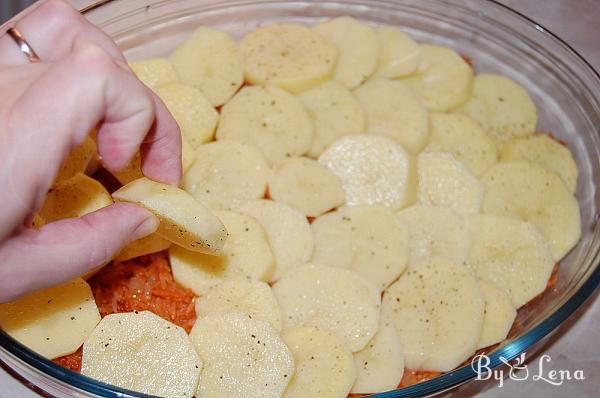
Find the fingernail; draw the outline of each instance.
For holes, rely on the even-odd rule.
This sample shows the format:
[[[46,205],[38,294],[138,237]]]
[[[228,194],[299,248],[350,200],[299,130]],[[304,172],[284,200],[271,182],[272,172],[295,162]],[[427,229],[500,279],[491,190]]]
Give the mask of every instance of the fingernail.
[[[132,240],[136,240],[144,237],[156,231],[159,225],[159,221],[156,217],[152,216],[143,221],[132,233]]]

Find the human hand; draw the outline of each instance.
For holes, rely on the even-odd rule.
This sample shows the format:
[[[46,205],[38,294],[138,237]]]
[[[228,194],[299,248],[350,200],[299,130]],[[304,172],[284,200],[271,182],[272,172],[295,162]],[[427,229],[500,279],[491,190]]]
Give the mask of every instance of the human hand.
[[[46,225],[37,231],[23,227],[26,219],[40,207],[62,164],[71,150],[82,142],[91,129],[97,127],[98,150],[105,168],[114,171],[123,168],[137,151],[141,149],[143,173],[154,180],[177,185],[181,176],[181,140],[178,126],[160,100],[133,75],[115,44],[102,31],[91,24],[71,6],[60,0],[41,1],[0,27],[0,164],[0,186],[3,192],[3,205],[0,212],[0,302],[9,301],[25,293],[62,282],[84,273],[109,260],[126,244],[155,231],[159,222],[148,211],[131,204],[117,203],[78,219],[65,219]],[[4,32],[15,25],[40,58],[40,62],[30,63],[13,40]]]

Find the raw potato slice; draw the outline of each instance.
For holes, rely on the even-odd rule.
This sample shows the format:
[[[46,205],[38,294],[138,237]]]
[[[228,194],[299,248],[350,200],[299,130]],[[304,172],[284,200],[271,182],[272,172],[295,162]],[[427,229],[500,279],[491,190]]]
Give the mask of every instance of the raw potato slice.
[[[252,84],[273,84],[293,93],[297,93],[315,86],[329,79],[333,72],[337,57],[337,51],[334,45],[306,27],[298,24],[278,24],[261,28],[247,34],[240,43],[240,50],[244,56],[245,72],[246,80]]]
[[[315,327],[331,332],[343,341],[350,350],[354,352],[363,349],[375,334],[379,326],[380,291],[371,283],[353,271],[320,265],[307,264],[289,270],[273,287],[273,291],[279,303],[283,316],[283,324],[284,330],[292,328],[306,326]]]
[[[340,340],[326,331],[308,327],[288,329],[282,336],[284,341],[293,354],[296,370],[282,398],[322,397],[327,398],[346,398],[356,378],[356,371],[352,354]]]
[[[367,80],[373,73],[377,65],[380,44],[375,30],[369,26],[354,19],[346,16],[347,17],[338,17],[317,25],[313,28],[318,34],[326,38],[337,47],[339,54],[332,78],[350,89],[355,88]]]
[[[79,173],[85,173],[86,170],[93,158],[97,156],[97,147],[95,141],[87,135],[84,140],[80,145],[73,149],[63,164],[55,180],[55,183],[69,179]]]
[[[212,288],[198,298],[195,303],[196,313],[199,318],[215,314],[216,315],[233,312],[239,313],[250,316],[253,319],[268,322],[276,332],[281,332],[282,325],[280,309],[269,285],[263,282],[245,277],[239,277],[227,280]]]
[[[366,119],[360,104],[352,93],[342,85],[334,81],[329,81],[299,94],[298,98],[302,103],[314,124],[314,136],[309,150],[308,155],[316,158],[333,142],[342,136],[363,133],[366,127]]]
[[[182,134],[194,148],[212,139],[219,119],[219,115],[212,105],[200,90],[194,87],[177,83],[155,87],[156,93],[164,103],[179,126]]]
[[[254,145],[263,151],[264,155],[271,164],[277,164],[288,158],[303,155],[310,147],[313,135],[313,125],[302,105],[294,96],[274,86],[268,87],[245,87],[223,106],[219,125],[216,135],[217,139],[230,139],[237,140],[250,145]]]
[[[335,212],[328,213],[315,219],[311,225],[315,241],[315,246],[311,262],[317,264],[350,269],[357,272],[383,290],[401,274],[407,264],[408,256],[408,244],[409,238],[407,229],[400,221],[393,210],[380,206],[343,207]]]
[[[430,137],[429,142],[424,151],[427,152],[445,152],[452,153],[457,159],[463,163],[472,174],[478,177],[490,167],[497,162],[498,155],[495,143],[489,135],[481,129],[478,124],[466,115],[456,114],[430,113]]]
[[[450,48],[426,44],[420,46],[421,58],[421,63],[415,75],[409,77],[404,80],[416,91],[423,100],[428,109],[432,111],[446,112],[459,106],[469,99],[471,94],[473,78],[473,70],[460,55]]]
[[[426,144],[429,135],[428,118],[428,112],[420,100],[408,87],[404,82],[381,79],[375,79],[369,81],[354,91],[367,116],[367,132],[372,133],[383,134],[391,137],[398,141],[404,149],[414,154],[420,152]]]
[[[105,207],[111,205],[113,201],[109,193],[101,183],[83,174],[80,173],[67,180],[62,181],[54,185],[49,192],[44,203],[38,213],[41,218],[47,223],[67,218],[77,218]]]
[[[452,155],[447,153],[424,153],[418,156],[417,168],[418,172],[418,184],[417,203],[425,205],[448,207],[461,214],[466,215],[479,213],[483,199],[483,187],[479,180],[470,173],[465,166]]]
[[[196,253],[177,247],[171,247],[170,256],[172,271],[175,280],[182,285],[189,288],[197,295],[202,295],[210,288],[233,276],[241,275],[264,281],[268,281],[274,270],[274,260],[265,231],[257,221],[246,215],[230,211],[219,211],[217,215],[228,231],[229,235],[220,256],[213,256],[200,253]]]
[[[160,235],[154,233],[137,240],[124,247],[119,253],[115,259],[117,261],[124,261],[149,254],[159,252],[167,249],[171,246],[171,242],[161,237]]]
[[[443,258],[456,263],[463,263],[469,255],[470,239],[468,227],[465,219],[457,213],[448,208],[428,206],[414,206],[398,212],[399,220],[408,228],[409,240],[409,266],[415,266],[421,263],[426,262],[433,258]]]
[[[579,205],[576,199],[558,175],[534,163],[526,161],[516,161],[498,163],[486,172],[482,177],[482,182],[485,188],[485,193],[482,209],[483,213],[511,216],[534,223],[550,243],[554,260],[558,261],[566,255],[577,243],[581,235],[581,226]]]
[[[34,292],[12,302],[0,304],[0,326],[3,331],[33,351],[47,358],[52,359],[73,353],[79,348],[100,320],[100,315],[89,285],[80,277],[66,283]]]
[[[413,200],[414,192],[414,181],[412,160],[405,150],[393,140],[385,136],[361,134],[341,138],[330,146],[319,158],[319,162],[324,165],[341,178],[346,197],[346,204],[350,206],[381,204],[394,209],[398,209],[406,206]]]
[[[176,83],[178,82],[178,76],[173,66],[167,59],[161,58],[154,58],[152,59],[146,59],[130,63],[129,66],[138,78],[147,86],[152,89],[154,89],[159,86]]]
[[[396,27],[390,26],[382,26],[377,28],[377,34],[380,44],[380,50],[378,60],[378,64],[374,76],[386,78],[400,78],[412,74],[417,68],[421,60],[420,49],[417,43],[406,34]]]
[[[179,397],[190,398],[194,396],[202,366],[202,362],[196,353],[191,340],[182,328],[148,311],[141,312],[118,313],[105,316],[86,341],[83,348],[81,374],[113,385],[146,394],[164,397]]]
[[[548,243],[534,224],[513,218],[494,215],[477,215],[470,220],[470,227],[472,239],[472,245],[469,257],[469,263],[480,279],[490,282],[497,286],[505,289],[510,297],[515,308],[519,308],[537,295],[544,292],[554,264]]]
[[[500,154],[500,161],[528,160],[538,164],[546,169],[559,175],[565,183],[570,192],[574,193],[577,185],[578,171],[577,166],[569,149],[564,145],[549,136],[542,134],[512,139],[505,144]]]
[[[340,179],[328,169],[316,161],[308,158],[294,158],[284,162],[275,169],[269,180],[269,189],[270,197],[275,201],[284,203],[300,211],[307,216],[315,217],[343,204],[345,200],[345,195]]]
[[[267,236],[275,261],[275,269],[269,280],[270,282],[278,280],[288,269],[304,264],[311,258],[314,242],[309,223],[302,213],[284,204],[266,200],[255,200],[247,203],[240,208],[241,211],[256,219],[263,228]]]
[[[185,174],[183,180],[183,189],[190,193],[193,197],[211,209],[233,209],[238,207],[246,201],[263,197],[267,187],[267,181],[270,171],[270,167],[261,152],[256,147],[231,140],[223,140],[202,145],[196,150],[197,161]]]
[[[154,214],[161,221],[156,233],[168,240],[189,250],[214,255],[219,255],[228,236],[227,231],[219,219],[205,207],[183,190],[173,186],[153,181],[144,177],[133,181],[113,193],[113,198],[118,201],[135,203],[145,208]]]
[[[404,358],[399,336],[391,320],[382,320],[379,330],[363,350],[354,353],[354,359],[357,371],[357,379],[352,388],[352,393],[355,394],[375,393],[389,391],[397,388],[401,381],[404,373]]]
[[[485,299],[485,310],[482,331],[477,348],[479,349],[491,346],[504,340],[507,336],[512,326],[517,314],[515,309],[508,294],[491,283],[483,280],[479,280],[479,285]]]
[[[221,105],[229,100],[242,84],[244,79],[244,68],[242,56],[233,40],[226,32],[206,27],[200,27],[168,57],[182,82],[199,88],[215,107]]]
[[[382,308],[382,316],[389,318],[395,326],[402,345],[406,367],[412,370],[424,370],[444,372],[451,371],[475,353],[482,329],[484,310],[484,299],[476,279],[465,265],[453,262],[436,260],[423,263],[417,268],[408,271],[384,293]]]
[[[491,74],[480,74],[475,77],[471,98],[456,111],[467,115],[479,123],[482,128],[494,139],[499,149],[507,141],[515,137],[530,135],[535,131],[537,120],[537,113],[535,105],[524,88],[507,77]]]
[[[191,338],[204,365],[196,396],[206,398],[272,398],[280,398],[294,373],[294,364],[292,354],[274,329],[266,322],[255,320],[241,314],[229,313],[230,314],[211,315],[197,320],[190,334]]]

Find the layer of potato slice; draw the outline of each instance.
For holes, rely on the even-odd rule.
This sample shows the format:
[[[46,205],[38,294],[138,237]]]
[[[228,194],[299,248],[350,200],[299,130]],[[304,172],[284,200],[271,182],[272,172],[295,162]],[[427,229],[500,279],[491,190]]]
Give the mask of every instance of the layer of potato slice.
[[[118,313],[105,316],[86,341],[83,348],[81,374],[116,386],[142,393],[165,397],[177,397],[190,398],[194,395],[203,363],[199,358],[189,337],[182,328],[163,319],[149,311],[142,312]]]
[[[303,155],[310,147],[313,135],[313,125],[308,115],[297,98],[281,89],[274,86],[263,87],[256,86],[254,87],[246,87],[236,94],[231,101],[224,105],[221,111],[221,117],[216,135],[217,139],[232,139],[256,146],[263,151],[264,155],[271,164],[277,164],[288,158]]]
[[[429,135],[428,118],[428,113],[421,101],[404,82],[384,79],[372,79],[354,91],[365,112],[367,120],[367,132],[387,135],[393,138],[402,145],[404,149],[413,154],[420,152],[426,144]]]
[[[212,209],[234,209],[246,201],[263,197],[267,187],[267,180],[271,170],[261,151],[254,146],[231,140],[221,140],[200,146],[196,151],[197,159],[191,168],[184,175],[182,187],[200,202]]]
[[[305,26],[298,24],[277,24],[257,29],[247,34],[240,42],[240,50],[244,57],[245,73],[246,80],[252,84],[273,84],[293,93],[297,93],[315,86],[327,80],[331,77],[337,58],[337,50],[333,44]]]
[[[82,278],[77,278],[63,284],[34,292],[12,302],[0,304],[0,326],[3,331],[33,351],[47,358],[52,359],[73,353],[80,347],[100,320],[100,315],[89,286]]]
[[[311,226],[315,241],[315,246],[311,262],[317,264],[350,269],[357,272],[383,290],[401,274],[407,264],[408,256],[408,244],[409,238],[407,229],[400,221],[393,210],[380,206],[356,206],[354,207],[345,207],[323,215],[314,220]]]
[[[79,173],[85,173],[86,170],[93,158],[97,156],[97,147],[95,141],[87,135],[84,140],[80,145],[73,149],[67,158],[64,162],[55,179],[55,183],[69,179]]]
[[[338,50],[338,57],[332,78],[350,89],[357,87],[371,76],[377,66],[380,44],[376,32],[373,28],[350,17],[345,16],[335,18],[317,25],[313,29],[320,35],[324,37],[334,44]]]
[[[384,294],[382,308],[382,315],[390,319],[398,332],[404,354],[406,367],[412,370],[424,370],[444,372],[451,371],[475,353],[481,333],[484,313],[484,298],[477,280],[466,265],[442,259],[428,261],[404,273],[400,279],[388,288]]]
[[[302,213],[284,204],[268,200],[255,200],[247,203],[240,207],[240,211],[256,219],[263,228],[265,232],[275,260],[275,270],[268,281],[276,281],[289,269],[306,263],[312,255],[314,242],[309,223]]]
[[[361,134],[344,137],[333,143],[319,158],[319,162],[324,165],[341,178],[346,197],[346,204],[350,206],[381,204],[396,210],[410,204],[414,197],[414,174],[412,158],[403,148],[392,139],[385,136],[370,134]]]
[[[161,237],[160,235],[154,233],[130,243],[123,248],[115,258],[116,261],[124,261],[149,254],[159,252],[168,249],[171,245],[170,241]]]
[[[197,320],[190,334],[191,338],[204,365],[196,393],[197,397],[214,398],[231,397],[229,398],[280,398],[294,373],[294,363],[292,354],[275,330],[266,322],[252,319],[247,315],[236,313],[226,314],[213,314]]]
[[[312,327],[302,327],[286,330],[281,337],[293,354],[296,370],[283,396],[285,398],[317,397],[340,398],[346,398],[356,378],[356,371],[352,355],[343,342],[328,332]]]
[[[144,177],[133,181],[113,193],[113,198],[118,201],[135,203],[145,208],[154,214],[160,221],[157,233],[162,237],[188,250],[215,255],[219,255],[227,238],[228,233],[220,220],[204,206],[183,190],[173,186],[153,181]]]
[[[516,310],[512,303],[511,299],[505,291],[497,287],[491,283],[483,280],[479,280],[479,285],[485,299],[485,310],[482,330],[477,349],[488,347],[504,340],[507,336],[512,326],[517,314]]]
[[[380,292],[378,288],[355,272],[350,270],[312,264],[306,264],[289,270],[272,288],[282,311],[284,330],[304,326],[316,327],[331,332],[343,341],[350,350],[354,352],[363,349],[375,334],[379,324]]]
[[[399,29],[393,26],[381,26],[376,29],[380,45],[380,48],[377,67],[373,76],[387,78],[401,78],[409,75],[415,72],[421,61],[420,49],[417,43],[406,34]]]
[[[152,58],[133,62],[129,64],[129,66],[138,78],[147,86],[152,89],[153,89],[159,86],[177,83],[179,80],[176,72],[169,60],[162,58]]]

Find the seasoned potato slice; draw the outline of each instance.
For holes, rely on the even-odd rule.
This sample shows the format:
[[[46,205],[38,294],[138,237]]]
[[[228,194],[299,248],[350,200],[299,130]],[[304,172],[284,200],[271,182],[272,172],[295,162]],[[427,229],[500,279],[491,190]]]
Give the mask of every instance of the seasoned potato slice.
[[[34,292],[12,302],[0,304],[0,326],[3,331],[33,351],[49,359],[55,358],[73,353],[77,350],[100,321],[100,315],[89,285],[80,277],[63,284]]]
[[[86,170],[93,158],[97,156],[97,147],[95,141],[87,135],[84,140],[80,145],[73,149],[63,164],[55,180],[55,183],[69,179],[79,173],[85,173]]]
[[[152,58],[133,62],[129,64],[130,67],[138,78],[147,86],[152,89],[154,89],[159,86],[171,84],[178,82],[178,77],[171,63],[166,58]]]
[[[396,27],[390,26],[382,26],[377,28],[377,34],[380,44],[380,50],[378,60],[378,64],[374,76],[386,78],[399,78],[407,76],[415,72],[421,60],[420,49],[417,43],[406,34]]]
[[[113,193],[113,197],[118,201],[135,203],[154,213],[160,221],[157,233],[162,237],[188,250],[215,255],[219,255],[227,238],[227,231],[219,219],[205,207],[186,192],[176,187],[150,180],[144,177],[133,181]]]
[[[503,290],[491,283],[483,280],[479,280],[479,285],[485,299],[485,308],[482,332],[478,344],[478,349],[488,347],[504,340],[507,336],[512,326],[517,314],[516,310],[512,303],[510,296]]]
[[[159,252],[167,249],[171,246],[171,242],[161,237],[160,235],[154,233],[130,243],[121,250],[115,259],[117,261],[124,261],[149,254]]]

